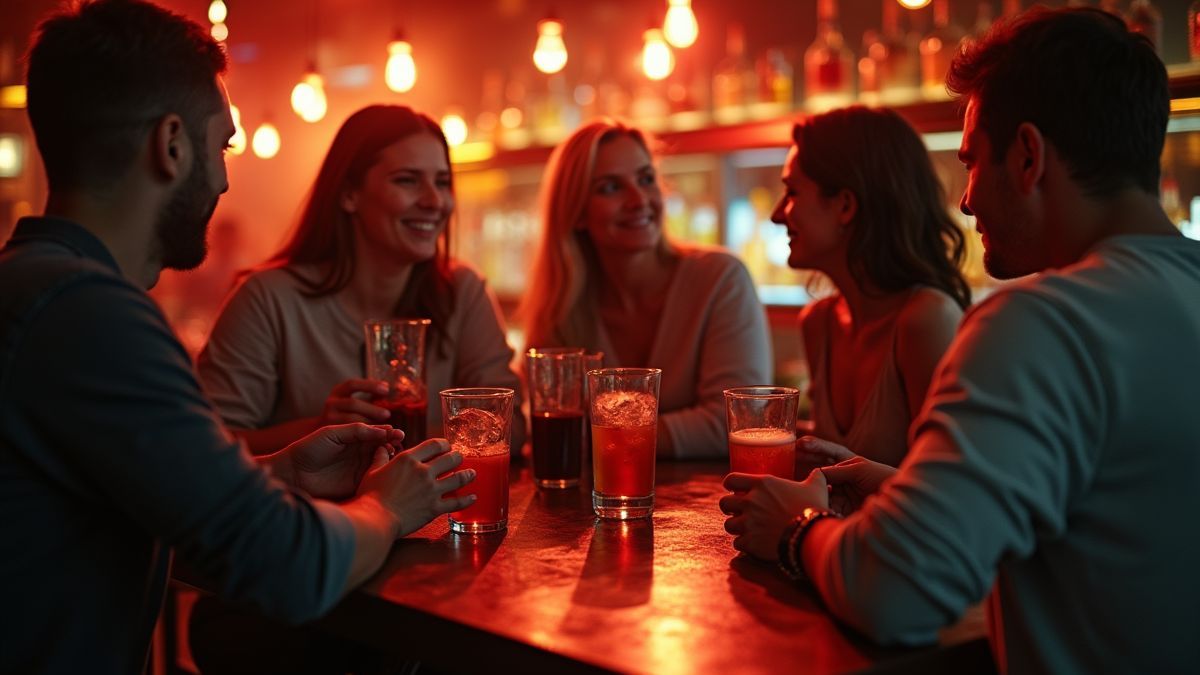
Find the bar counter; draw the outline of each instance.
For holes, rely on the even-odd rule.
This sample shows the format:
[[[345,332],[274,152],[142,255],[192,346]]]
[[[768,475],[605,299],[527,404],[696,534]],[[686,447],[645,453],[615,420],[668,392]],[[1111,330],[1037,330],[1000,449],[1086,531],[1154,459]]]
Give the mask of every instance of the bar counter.
[[[554,491],[535,489],[528,468],[512,467],[508,532],[474,537],[450,533],[445,516],[396,544],[383,570],[320,622],[322,629],[364,642],[375,648],[426,663],[437,670],[481,672],[515,665],[528,672],[741,673],[795,672],[830,673],[910,661],[930,650],[881,649],[835,622],[810,590],[793,585],[775,568],[736,553],[717,505],[728,464],[714,462],[658,463],[655,511],[651,519],[621,522],[596,520],[590,509],[590,486]]]

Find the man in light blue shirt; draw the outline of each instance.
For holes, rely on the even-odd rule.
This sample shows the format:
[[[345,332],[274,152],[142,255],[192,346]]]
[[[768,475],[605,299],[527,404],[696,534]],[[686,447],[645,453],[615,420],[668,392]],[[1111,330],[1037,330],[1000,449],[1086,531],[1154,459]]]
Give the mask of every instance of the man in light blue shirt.
[[[1034,10],[998,28],[955,58],[947,86],[967,101],[961,156],[969,176],[960,208],[976,218],[990,274],[1002,278],[1036,275],[1010,284],[971,310],[935,376],[921,414],[910,429],[910,454],[896,472],[858,458],[814,473],[803,484],[731,473],[722,505],[736,549],[779,563],[789,575],[809,579],[833,613],[881,642],[925,644],[973,603],[987,597],[992,654],[1001,672],[1187,672],[1200,663],[1200,546],[1194,521],[1200,502],[1200,244],[1182,237],[1158,204],[1159,164],[1169,110],[1167,74],[1152,45],[1113,16],[1092,9]],[[835,496],[861,499],[860,508],[848,515],[831,511],[827,482]]]

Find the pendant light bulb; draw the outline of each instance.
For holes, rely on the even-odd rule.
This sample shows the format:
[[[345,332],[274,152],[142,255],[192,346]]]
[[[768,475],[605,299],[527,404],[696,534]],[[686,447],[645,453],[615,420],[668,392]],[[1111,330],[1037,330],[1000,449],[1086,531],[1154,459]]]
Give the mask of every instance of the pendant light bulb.
[[[227,6],[223,0],[212,0],[208,8],[207,16],[211,24],[220,24],[226,21],[228,14]]]
[[[663,29],[666,40],[671,46],[678,48],[686,48],[695,43],[698,35],[698,24],[691,7],[691,0],[668,0],[669,6],[664,23]]]
[[[661,80],[667,77],[674,69],[675,61],[672,51],[665,41],[661,29],[653,28],[644,32],[644,46],[642,54],[642,66],[644,74],[651,80]]]
[[[314,123],[324,118],[327,111],[327,101],[323,87],[323,78],[311,68],[293,89],[291,95],[291,105],[296,114],[306,122]]]
[[[547,74],[553,74],[562,70],[567,62],[568,54],[562,37],[563,31],[563,24],[555,18],[547,18],[538,22],[537,26],[539,35],[533,55],[533,62],[538,70]]]
[[[900,5],[906,9],[914,10],[923,8],[929,4],[931,0],[896,0]]]
[[[279,151],[281,143],[280,135],[275,127],[272,124],[264,122],[255,132],[252,139],[252,150],[257,157],[264,159],[269,159],[274,157]]]
[[[446,137],[447,143],[450,147],[456,147],[461,145],[466,141],[468,134],[468,128],[464,119],[460,114],[455,113],[451,113],[446,115],[441,119],[440,124],[442,130]]]
[[[389,43],[388,48],[389,55],[385,71],[385,82],[390,90],[400,93],[409,92],[414,86],[417,78],[417,72],[412,53],[412,46],[407,41],[398,38]]]
[[[218,42],[224,42],[228,39],[229,33],[228,26],[224,23],[217,23],[212,25],[210,32],[211,37]]]

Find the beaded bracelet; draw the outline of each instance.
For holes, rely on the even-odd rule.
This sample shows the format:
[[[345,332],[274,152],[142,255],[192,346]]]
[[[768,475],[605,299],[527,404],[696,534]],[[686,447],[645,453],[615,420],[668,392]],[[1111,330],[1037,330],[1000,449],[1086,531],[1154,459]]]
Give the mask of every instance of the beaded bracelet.
[[[830,510],[809,507],[804,509],[801,515],[796,517],[785,529],[780,538],[777,551],[779,567],[788,577],[795,581],[803,581],[808,579],[803,567],[801,550],[804,537],[814,522],[828,517],[841,518],[840,514]]]

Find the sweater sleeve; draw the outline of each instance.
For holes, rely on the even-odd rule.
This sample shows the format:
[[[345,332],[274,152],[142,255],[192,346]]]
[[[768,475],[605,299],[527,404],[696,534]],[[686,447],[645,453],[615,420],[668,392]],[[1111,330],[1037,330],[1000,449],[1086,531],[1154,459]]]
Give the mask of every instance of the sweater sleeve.
[[[664,413],[661,419],[671,437],[675,457],[683,459],[720,457],[727,453],[727,430],[723,390],[733,387],[772,383],[773,356],[767,330],[765,313],[748,272],[740,262],[726,254],[717,254],[712,259],[723,261],[716,281],[701,311],[706,315],[699,347],[699,375],[696,384],[696,403],[692,406]]]
[[[455,348],[456,361],[453,383],[454,387],[503,387],[514,389],[514,417],[512,433],[512,446],[515,452],[524,444],[526,435],[525,420],[520,410],[522,398],[520,377],[509,367],[515,353],[507,342],[502,315],[497,301],[482,278],[468,268],[462,267],[456,275],[458,312],[460,319]]]
[[[49,465],[71,473],[97,503],[110,504],[124,517],[174,548],[227,597],[252,602],[266,612],[288,620],[308,620],[328,610],[342,595],[355,548],[351,522],[332,505],[305,497],[267,475],[224,430],[200,390],[185,353],[150,298],[115,281],[102,279],[66,288],[41,311],[24,338],[38,347],[26,350],[12,379],[28,391],[20,417],[45,436],[57,456],[41,458]],[[66,410],[70,424],[61,423]]]
[[[819,551],[810,574],[832,612],[885,644],[931,642],[937,629],[955,620],[969,604],[981,600],[992,586],[1001,560],[1028,558],[1040,540],[1056,538],[1066,531],[1068,507],[1093,476],[1105,429],[1088,421],[1106,419],[1103,378],[1077,325],[1045,298],[1020,291],[998,294],[970,313],[936,374],[922,414],[914,424],[912,450],[894,477],[856,513],[839,524]]]
[[[197,358],[196,371],[203,389],[226,424],[235,429],[256,429],[265,427],[273,412],[279,397],[280,328],[270,291],[259,276],[251,276],[239,285],[225,304],[204,347]]]

